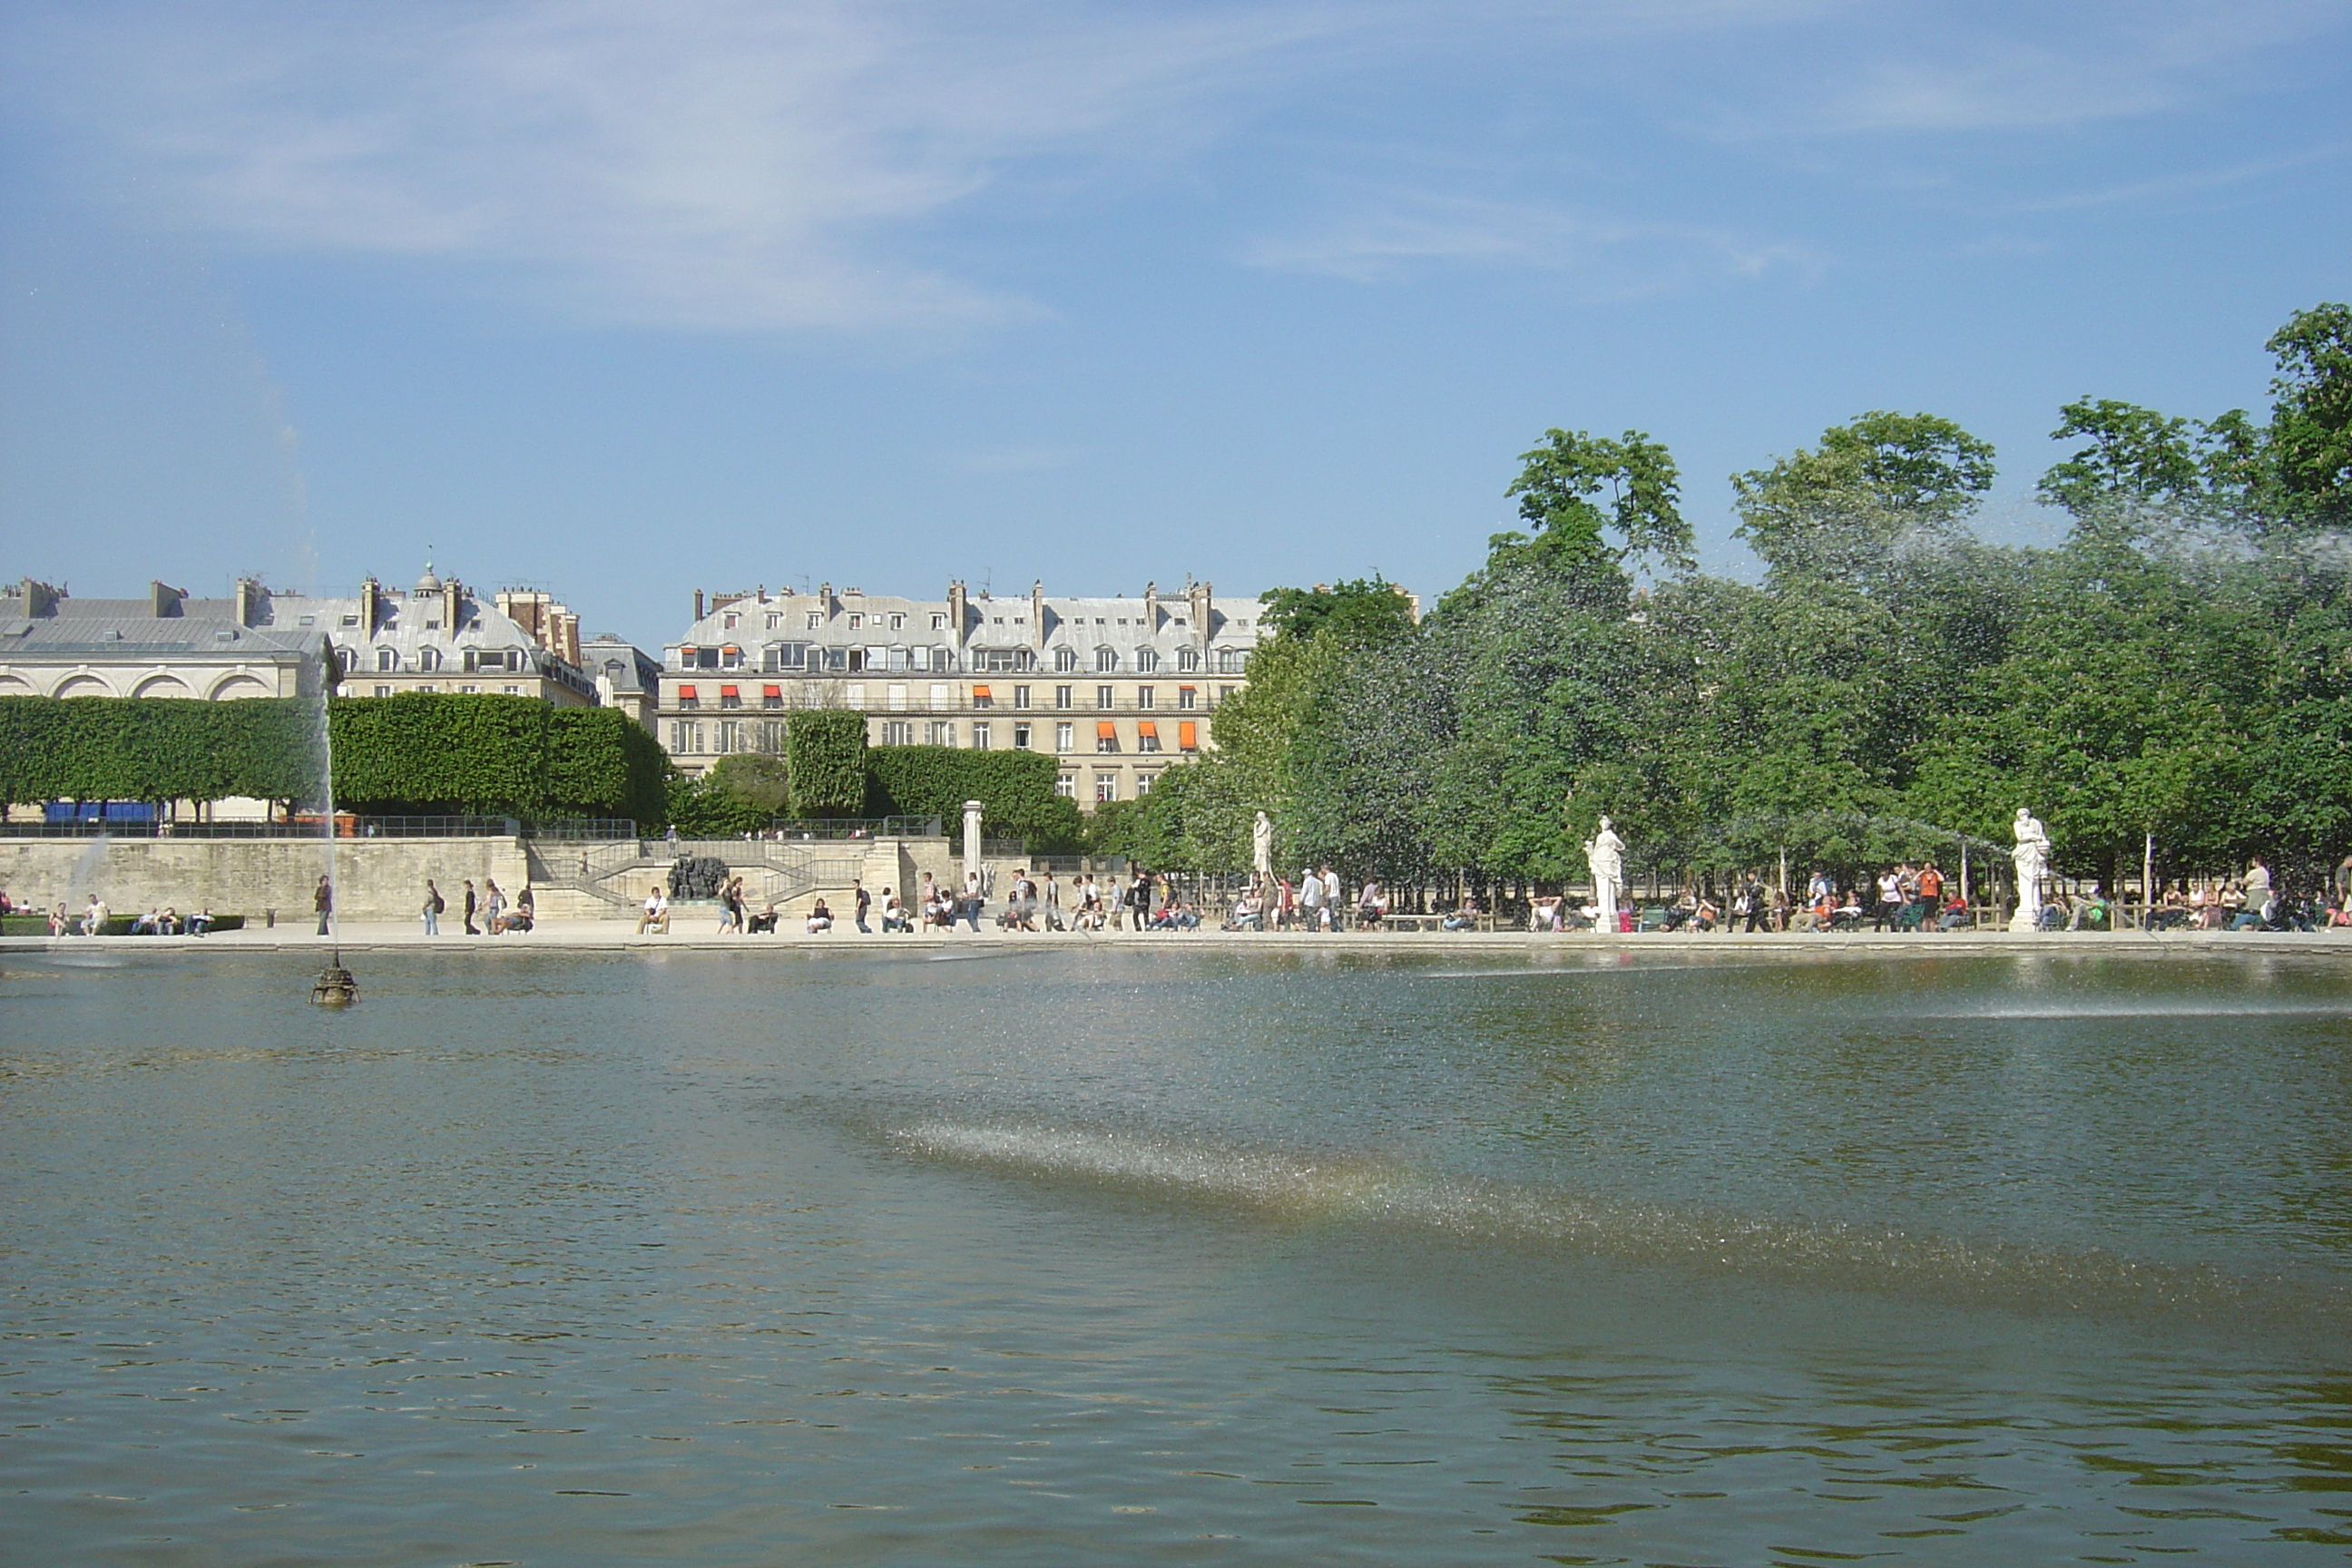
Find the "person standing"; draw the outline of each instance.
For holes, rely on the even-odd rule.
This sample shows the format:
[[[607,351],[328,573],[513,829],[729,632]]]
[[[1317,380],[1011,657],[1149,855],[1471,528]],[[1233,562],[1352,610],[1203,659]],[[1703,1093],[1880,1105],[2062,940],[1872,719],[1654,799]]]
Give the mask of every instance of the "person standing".
[[[318,879],[314,892],[314,910],[317,915],[317,935],[324,937],[330,933],[330,923],[333,902],[331,887],[328,876],[322,873]]]
[[[475,924],[478,907],[478,896],[474,882],[469,879],[464,880],[461,918],[464,934],[472,935],[481,934]]]
[[[1336,931],[1341,929],[1344,918],[1341,880],[1336,871],[1328,863],[1321,871],[1324,887],[1326,917],[1330,928]]]
[[[1298,899],[1302,913],[1303,929],[1312,933],[1321,929],[1325,890],[1321,878],[1311,867],[1302,871],[1298,885]]]
[[[445,902],[431,879],[428,878],[421,912],[424,934],[428,937],[438,936],[437,920],[445,906]]]
[[[862,886],[862,879],[853,883],[853,889],[855,901],[854,921],[857,930],[864,934],[873,934],[868,922],[868,915],[872,900],[870,893]]]
[[[1139,932],[1146,930],[1150,922],[1151,900],[1151,888],[1148,874],[1137,869],[1126,895],[1126,906],[1130,930]]]
[[[1916,876],[1916,886],[1920,931],[1933,931],[1938,928],[1944,882],[1941,871],[1931,858],[1924,862]]]
[[[486,878],[485,882],[483,908],[484,922],[490,935],[501,935],[504,930],[503,915],[506,905],[505,896],[494,879]]]
[[[1048,931],[1061,931],[1066,929],[1063,921],[1059,885],[1049,868],[1043,870],[1044,885],[1042,891],[1045,929]]]

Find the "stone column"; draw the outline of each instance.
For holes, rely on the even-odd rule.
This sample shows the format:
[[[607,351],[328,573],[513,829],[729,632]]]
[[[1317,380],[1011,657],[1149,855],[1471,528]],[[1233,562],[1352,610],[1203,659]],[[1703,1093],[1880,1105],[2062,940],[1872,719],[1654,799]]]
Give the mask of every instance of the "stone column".
[[[976,800],[967,800],[963,805],[963,866],[967,882],[980,872],[982,864],[982,837],[984,804]]]

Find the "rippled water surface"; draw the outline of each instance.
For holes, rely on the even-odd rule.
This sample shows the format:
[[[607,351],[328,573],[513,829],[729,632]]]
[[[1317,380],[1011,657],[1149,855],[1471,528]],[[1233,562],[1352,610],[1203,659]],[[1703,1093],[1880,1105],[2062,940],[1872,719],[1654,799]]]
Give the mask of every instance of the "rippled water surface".
[[[301,955],[0,954],[0,1552],[8,1562],[142,1563],[1787,1563],[2339,1562],[2352,1542],[2352,973],[2332,955],[1500,963],[1189,952],[1156,949],[688,954],[653,957],[489,952],[367,955],[356,1012],[310,1009]]]

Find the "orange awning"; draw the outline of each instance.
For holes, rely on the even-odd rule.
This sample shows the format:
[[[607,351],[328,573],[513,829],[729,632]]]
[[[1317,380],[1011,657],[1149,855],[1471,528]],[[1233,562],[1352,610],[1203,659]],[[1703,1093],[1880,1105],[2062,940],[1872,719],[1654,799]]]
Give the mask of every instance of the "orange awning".
[[[781,686],[773,684],[762,685],[761,690],[763,698],[781,699],[782,695]]]
[[[1179,740],[1180,749],[1186,751],[1197,750],[1197,726],[1195,721],[1185,721],[1179,723]]]
[[[992,696],[990,686],[982,684],[973,686],[972,690],[973,700],[990,700]]]
[[[740,697],[740,689],[733,685],[723,685],[719,688],[721,699],[732,699]]]
[[[722,645],[721,650],[722,654],[740,654],[740,648],[736,645]]]
[[[678,699],[684,700],[697,700],[697,689],[695,685],[689,684],[678,686],[677,692]]]
[[[1156,721],[1139,721],[1137,724],[1139,738],[1157,739]]]
[[[1099,721],[1097,726],[1097,739],[1108,740],[1116,739],[1117,731],[1115,722],[1108,721]]]

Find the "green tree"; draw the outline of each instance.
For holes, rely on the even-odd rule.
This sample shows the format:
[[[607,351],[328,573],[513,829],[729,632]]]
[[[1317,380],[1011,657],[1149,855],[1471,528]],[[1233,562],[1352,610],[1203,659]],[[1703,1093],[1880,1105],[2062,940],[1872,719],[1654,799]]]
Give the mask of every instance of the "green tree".
[[[2272,386],[2274,402],[2268,437],[2272,469],[2286,517],[2299,524],[2340,528],[2352,524],[2352,308],[2340,303],[2325,303],[2295,313],[2267,342],[2278,366]]]
[[[1272,589],[1261,595],[1262,624],[1303,644],[1328,631],[1343,641],[1356,645],[1377,644],[1408,633],[1416,622],[1412,602],[1402,588],[1376,575],[1367,579],[1343,581],[1333,586]]]
[[[1736,508],[1742,520],[1737,532],[1782,578],[1864,581],[1883,575],[1922,545],[1938,549],[1956,542],[1995,477],[1993,447],[1939,416],[1873,411],[1823,432],[1819,447],[1796,451],[1769,467],[1732,476]]]
[[[1688,571],[1695,563],[1693,531],[1679,511],[1678,469],[1666,447],[1636,430],[1616,438],[1549,429],[1541,445],[1521,455],[1523,468],[1505,492],[1519,501],[1519,516],[1531,526],[1532,537],[1507,533],[1490,540],[1490,564],[1528,563],[1556,574],[1578,592],[1606,605],[1619,604],[1636,572]]]

